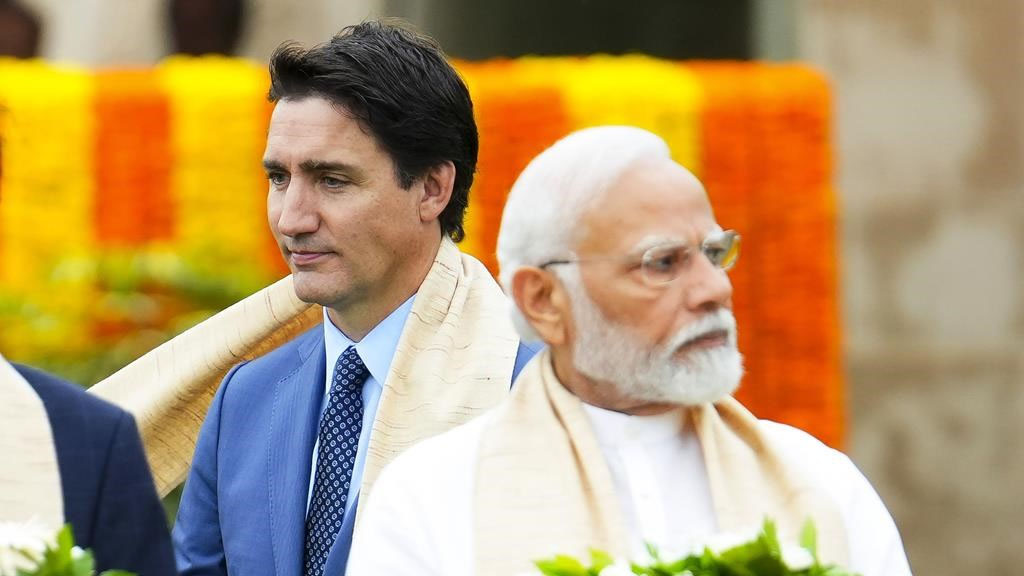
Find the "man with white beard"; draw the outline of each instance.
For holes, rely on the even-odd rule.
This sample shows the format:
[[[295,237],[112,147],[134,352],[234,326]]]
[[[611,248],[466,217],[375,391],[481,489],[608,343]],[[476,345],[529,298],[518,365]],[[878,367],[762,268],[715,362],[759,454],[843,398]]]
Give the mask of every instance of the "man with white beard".
[[[718,225],[700,181],[671,159],[665,142],[649,132],[629,127],[596,127],[571,134],[538,156],[519,177],[508,198],[498,242],[502,283],[515,302],[514,317],[524,339],[540,339],[549,346],[522,371],[508,400],[480,418],[410,449],[385,469],[367,505],[349,563],[349,575],[514,575],[530,571],[533,561],[562,553],[584,558],[592,547],[623,557],[642,558],[645,541],[667,550],[686,550],[721,533],[748,533],[773,518],[783,541],[796,541],[806,520],[815,522],[821,559],[867,576],[900,576],[910,573],[898,531],[875,491],[848,458],[795,428],[757,419],[730,396],[743,376],[727,272],[738,257],[739,235]]]

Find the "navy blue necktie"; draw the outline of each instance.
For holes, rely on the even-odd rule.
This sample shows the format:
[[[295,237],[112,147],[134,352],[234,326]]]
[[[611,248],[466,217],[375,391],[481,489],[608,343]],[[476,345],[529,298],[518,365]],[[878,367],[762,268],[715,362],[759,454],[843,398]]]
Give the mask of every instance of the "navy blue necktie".
[[[304,562],[304,575],[309,576],[322,576],[324,564],[342,526],[359,440],[363,415],[362,388],[369,373],[354,347],[348,347],[337,361],[326,408],[320,421],[318,454],[313,492],[306,522]]]

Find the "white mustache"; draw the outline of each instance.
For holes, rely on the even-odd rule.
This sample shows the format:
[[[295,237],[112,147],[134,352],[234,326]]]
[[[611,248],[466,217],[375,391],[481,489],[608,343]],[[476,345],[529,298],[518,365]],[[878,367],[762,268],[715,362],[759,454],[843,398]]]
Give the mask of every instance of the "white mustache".
[[[673,352],[701,338],[706,337],[716,332],[725,332],[730,345],[736,346],[736,321],[730,310],[721,308],[716,311],[708,314],[680,330],[669,342],[665,349]]]

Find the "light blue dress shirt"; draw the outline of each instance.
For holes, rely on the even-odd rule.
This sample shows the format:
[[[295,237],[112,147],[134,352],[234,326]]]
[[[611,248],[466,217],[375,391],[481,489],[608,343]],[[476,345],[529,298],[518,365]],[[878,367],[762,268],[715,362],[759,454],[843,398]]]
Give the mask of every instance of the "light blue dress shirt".
[[[360,488],[362,475],[374,420],[382,391],[382,384],[388,375],[396,348],[415,298],[414,294],[369,332],[360,342],[355,343],[333,324],[324,308],[324,330],[326,357],[326,374],[321,411],[326,407],[327,398],[334,375],[334,368],[341,354],[350,346],[354,346],[370,374],[363,386],[362,392],[363,412],[361,432],[345,511],[346,515],[350,513],[355,505]],[[307,499],[307,514],[313,490],[318,456],[319,438],[312,452],[311,471]]]

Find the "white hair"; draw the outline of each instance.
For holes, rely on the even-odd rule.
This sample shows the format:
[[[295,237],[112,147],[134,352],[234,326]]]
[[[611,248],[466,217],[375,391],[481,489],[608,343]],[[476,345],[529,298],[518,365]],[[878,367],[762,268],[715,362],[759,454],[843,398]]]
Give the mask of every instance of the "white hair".
[[[657,135],[639,128],[624,126],[603,126],[579,130],[561,139],[532,160],[513,185],[505,205],[497,243],[497,253],[500,269],[500,281],[511,297],[511,279],[520,268],[540,265],[551,260],[570,258],[579,236],[579,223],[591,203],[602,198],[625,172],[640,161],[671,158],[668,145]],[[511,310],[516,328],[524,340],[537,340],[538,336],[512,301]]]

